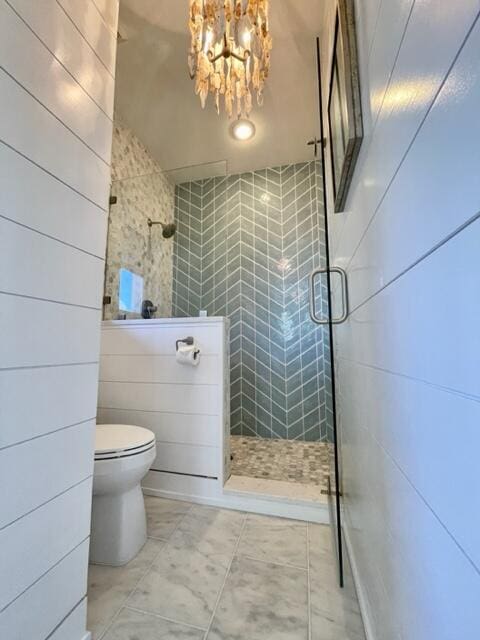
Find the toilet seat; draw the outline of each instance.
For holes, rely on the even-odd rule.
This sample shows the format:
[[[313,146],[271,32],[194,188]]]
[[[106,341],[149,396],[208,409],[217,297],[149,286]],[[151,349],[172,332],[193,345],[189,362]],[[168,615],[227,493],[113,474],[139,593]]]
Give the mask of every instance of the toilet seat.
[[[105,460],[129,457],[141,454],[152,449],[155,445],[155,434],[151,431],[145,428],[131,425],[115,424],[101,424],[96,426],[95,443],[95,460]]]

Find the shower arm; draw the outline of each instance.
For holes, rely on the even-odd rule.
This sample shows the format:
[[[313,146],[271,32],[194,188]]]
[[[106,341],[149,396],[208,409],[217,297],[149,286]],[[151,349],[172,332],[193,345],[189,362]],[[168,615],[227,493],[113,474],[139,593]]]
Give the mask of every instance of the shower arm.
[[[155,221],[150,218],[147,218],[147,223],[150,230],[151,230],[152,226],[157,225],[161,225],[162,229],[162,233],[163,237],[167,239],[172,237],[175,233],[176,229],[176,225],[174,222],[170,223],[166,223],[161,221]]]
[[[148,218],[147,221],[147,223],[150,228],[154,225],[161,225],[163,228],[165,225],[165,223],[160,221],[154,221],[150,218]]]

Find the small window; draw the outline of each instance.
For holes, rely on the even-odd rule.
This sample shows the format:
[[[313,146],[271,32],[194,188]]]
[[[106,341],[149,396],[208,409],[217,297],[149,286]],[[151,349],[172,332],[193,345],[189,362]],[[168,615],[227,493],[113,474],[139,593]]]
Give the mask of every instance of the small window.
[[[127,269],[121,268],[119,271],[119,311],[140,313],[143,296],[143,277],[135,274]]]

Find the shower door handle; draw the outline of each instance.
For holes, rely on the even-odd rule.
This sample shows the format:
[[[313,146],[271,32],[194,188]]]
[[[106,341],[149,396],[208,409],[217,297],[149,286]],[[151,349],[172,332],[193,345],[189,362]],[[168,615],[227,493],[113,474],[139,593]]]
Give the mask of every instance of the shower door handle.
[[[348,316],[348,300],[347,277],[346,273],[341,267],[331,267],[330,269],[326,268],[319,268],[315,269],[311,272],[309,277],[310,283],[310,295],[309,306],[310,316],[313,322],[320,325],[327,325],[329,322],[329,318],[319,318],[316,313],[315,294],[315,280],[317,275],[332,273],[339,273],[341,280],[342,306],[342,314],[337,318],[332,318],[331,322],[334,324],[339,324],[344,322]]]

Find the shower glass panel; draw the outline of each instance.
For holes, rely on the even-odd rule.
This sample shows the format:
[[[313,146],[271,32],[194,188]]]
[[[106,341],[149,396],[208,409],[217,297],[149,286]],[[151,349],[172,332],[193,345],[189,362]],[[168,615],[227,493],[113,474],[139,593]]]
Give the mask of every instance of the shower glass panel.
[[[197,316],[202,309],[210,315],[226,315],[231,321],[230,345],[231,425],[232,475],[266,480],[294,482],[302,485],[306,495],[327,498],[329,470],[333,438],[330,365],[329,327],[315,325],[309,317],[309,274],[313,268],[326,267],[323,201],[322,166],[318,159],[307,162],[272,167],[255,171],[178,184],[175,188],[175,217],[177,228],[174,244],[173,316]],[[326,279],[317,282],[317,308],[329,317]]]
[[[143,279],[142,299],[148,299],[158,308],[157,315],[161,317],[169,317],[171,313],[173,237],[165,237],[162,225],[148,225],[149,220],[172,223],[174,214],[174,187],[164,172],[159,170],[144,174],[146,162],[154,164],[147,151],[137,141],[136,145],[130,144],[129,161],[122,166],[117,157],[110,194],[117,200],[110,205],[108,227],[104,299],[104,320],[110,320],[126,313],[127,317],[140,317],[141,302],[133,307],[120,304],[119,295],[122,282],[122,274],[131,273],[132,283],[137,283],[136,290],[138,294],[138,283]],[[116,122],[113,153],[120,157],[122,144],[126,145],[131,134]]]

